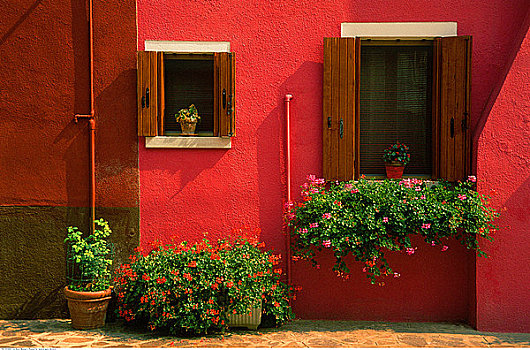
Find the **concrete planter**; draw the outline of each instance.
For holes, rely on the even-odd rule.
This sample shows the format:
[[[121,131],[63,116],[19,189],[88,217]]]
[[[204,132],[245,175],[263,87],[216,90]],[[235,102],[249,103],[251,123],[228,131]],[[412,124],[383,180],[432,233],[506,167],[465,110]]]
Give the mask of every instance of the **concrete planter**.
[[[236,314],[232,314],[228,316],[229,321],[228,324],[229,327],[242,327],[250,329],[256,330],[261,323],[262,306],[261,304],[257,307],[252,308],[251,315],[247,314],[243,315]]]

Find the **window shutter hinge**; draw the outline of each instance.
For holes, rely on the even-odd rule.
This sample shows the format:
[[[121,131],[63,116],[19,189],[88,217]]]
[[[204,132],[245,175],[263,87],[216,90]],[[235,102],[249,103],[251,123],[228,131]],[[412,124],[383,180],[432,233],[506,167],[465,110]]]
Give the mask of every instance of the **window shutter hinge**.
[[[327,120],[327,125],[328,129],[331,129],[332,117],[328,117]]]
[[[344,125],[342,117],[340,120],[339,131],[341,140],[343,137]]]

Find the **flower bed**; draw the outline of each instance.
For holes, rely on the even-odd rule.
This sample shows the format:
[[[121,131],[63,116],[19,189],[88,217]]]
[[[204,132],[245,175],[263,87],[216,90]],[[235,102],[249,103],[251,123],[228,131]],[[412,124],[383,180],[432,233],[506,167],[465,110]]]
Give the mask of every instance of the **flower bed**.
[[[194,244],[183,243],[160,246],[145,256],[139,253],[131,257],[131,263],[122,265],[115,280],[119,314],[129,323],[135,323],[147,327],[152,330],[162,329],[174,334],[185,332],[199,334],[215,331],[223,331],[228,327],[228,314],[249,314],[253,308],[263,302],[263,314],[274,318],[276,325],[281,325],[294,317],[289,305],[290,289],[280,281],[281,269],[274,268],[280,257],[260,250],[264,244],[251,239],[239,238],[232,242],[222,240],[212,243],[207,240]]]
[[[476,177],[470,177],[465,183],[429,182],[416,179],[372,181],[364,179],[354,182],[334,182],[327,188],[324,180],[309,176],[309,182],[302,185],[302,201],[298,203],[287,203],[287,220],[293,240],[292,246],[294,259],[309,259],[316,266],[315,253],[323,249],[331,249],[336,259],[333,269],[340,275],[346,275],[350,272],[343,259],[350,253],[358,261],[364,262],[363,270],[374,284],[378,276],[389,275],[400,276],[389,265],[384,255],[385,251],[402,251],[410,255],[418,248],[412,246],[409,235],[421,235],[429,245],[439,246],[442,252],[449,248],[446,244],[448,238],[453,237],[457,239],[468,248],[476,250],[479,256],[487,256],[479,247],[477,238],[481,237],[492,240],[490,235],[498,228],[492,222],[499,214],[488,205],[488,198],[473,190],[476,181]]]

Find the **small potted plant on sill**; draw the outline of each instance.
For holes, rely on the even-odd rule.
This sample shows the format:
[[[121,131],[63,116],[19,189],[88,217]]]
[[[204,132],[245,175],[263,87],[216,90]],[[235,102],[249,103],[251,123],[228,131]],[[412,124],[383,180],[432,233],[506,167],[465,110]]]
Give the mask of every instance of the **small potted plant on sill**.
[[[68,226],[68,234],[65,240],[67,247],[67,285],[64,290],[74,329],[92,329],[104,326],[106,317],[106,313],[111,295],[110,281],[111,283],[112,245],[105,240],[112,232],[106,220],[100,219],[95,221],[96,227],[94,233],[85,238],[82,232],[76,227]]]
[[[197,108],[192,103],[188,108],[184,108],[179,111],[175,116],[176,120],[181,125],[182,135],[195,135],[195,130],[197,122],[199,122],[201,118],[198,114]]]
[[[395,179],[402,178],[404,169],[410,160],[409,147],[402,143],[398,142],[390,146],[384,150],[383,155],[383,159],[385,163],[387,178],[391,179]]]

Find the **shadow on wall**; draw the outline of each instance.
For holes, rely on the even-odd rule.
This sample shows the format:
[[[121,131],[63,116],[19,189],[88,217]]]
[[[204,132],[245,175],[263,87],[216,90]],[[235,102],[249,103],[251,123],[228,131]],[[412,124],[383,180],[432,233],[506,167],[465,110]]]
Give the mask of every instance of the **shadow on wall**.
[[[504,69],[501,73],[496,83],[493,87],[491,91],[488,99],[478,118],[477,122],[472,127],[473,132],[472,139],[472,150],[475,151],[472,160],[472,165],[473,173],[476,173],[477,165],[477,159],[476,154],[477,154],[479,138],[482,133],[487,122],[488,117],[495,103],[514,62],[520,49],[524,39],[530,28],[530,7],[529,7],[520,29],[518,33],[514,37],[513,49],[508,59],[504,65]]]
[[[256,133],[257,140],[259,189],[259,223],[263,232],[274,232],[270,237],[275,237],[276,241],[270,243],[274,249],[285,253],[284,235],[276,233],[283,225],[283,206],[287,199],[286,171],[287,163],[285,94],[290,93],[294,96],[291,105],[291,172],[292,194],[294,199],[298,193],[297,179],[303,179],[307,173],[320,171],[321,153],[321,99],[322,63],[308,61],[303,64],[279,86],[276,98],[276,106],[261,123]]]
[[[16,24],[12,25],[0,39],[0,45],[4,44],[4,43],[9,37],[30,15],[35,9],[44,0],[36,0],[26,11],[15,23]]]

